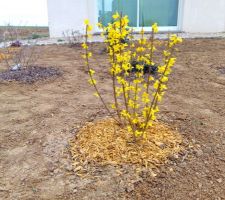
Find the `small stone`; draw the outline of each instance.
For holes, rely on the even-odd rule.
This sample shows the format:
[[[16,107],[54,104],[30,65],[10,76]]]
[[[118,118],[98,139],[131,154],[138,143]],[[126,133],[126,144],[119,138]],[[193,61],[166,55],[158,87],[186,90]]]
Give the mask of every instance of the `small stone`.
[[[77,188],[77,184],[73,183],[70,183],[69,186],[70,188],[75,189]]]
[[[175,159],[178,159],[179,157],[178,153],[177,155],[176,153],[174,156]]]
[[[156,142],[156,145],[162,149],[165,149],[166,147],[166,145],[165,144],[160,142]]]
[[[169,171],[172,172],[174,171],[173,168],[169,168]]]
[[[195,152],[198,157],[202,156],[203,155],[203,151],[200,149],[198,150],[195,151]]]
[[[184,168],[188,165],[187,164],[186,162],[182,162],[182,164],[181,162],[179,166],[182,168]]]
[[[12,71],[16,71],[21,69],[21,64],[17,64],[13,66],[12,66],[10,70]]]
[[[192,143],[195,144],[196,142],[196,140],[194,139],[192,139]]]
[[[73,169],[72,165],[68,165],[65,167],[67,171],[73,171]]]
[[[126,191],[129,193],[133,191],[134,189],[134,184],[130,184],[132,183],[128,184],[127,188],[126,186]]]
[[[197,192],[198,191],[193,191],[189,193],[190,198],[191,197],[196,196]]]
[[[204,151],[206,153],[212,153],[212,148],[210,147],[206,147]]]
[[[179,157],[176,153],[175,155],[172,155],[167,158],[172,161],[176,161]]]
[[[217,179],[218,184],[219,183],[222,183],[223,179],[221,178]]]
[[[59,169],[55,169],[54,172],[54,174],[57,174],[61,171]]]
[[[156,174],[155,172],[151,170],[150,173],[151,177],[156,177],[157,176],[157,172]],[[161,175],[162,175],[162,174],[161,173]]]

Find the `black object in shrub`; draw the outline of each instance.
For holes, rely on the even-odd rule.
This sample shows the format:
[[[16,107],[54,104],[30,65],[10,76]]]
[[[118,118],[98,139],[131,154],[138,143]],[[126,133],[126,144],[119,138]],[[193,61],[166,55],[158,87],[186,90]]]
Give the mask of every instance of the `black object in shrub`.
[[[11,43],[10,46],[13,47],[21,47],[22,45],[22,43],[18,40],[16,41]]]
[[[121,43],[124,44],[128,44],[129,43],[129,39],[127,37],[123,39],[121,39]]]
[[[155,75],[157,74],[158,66],[156,65],[150,65],[144,64],[144,68],[143,69],[144,74],[150,73],[151,74]],[[141,63],[137,61],[135,61],[135,60],[131,62],[132,68],[131,72],[140,72],[140,70],[138,70],[136,66],[139,64],[139,65],[143,65],[143,63]]]

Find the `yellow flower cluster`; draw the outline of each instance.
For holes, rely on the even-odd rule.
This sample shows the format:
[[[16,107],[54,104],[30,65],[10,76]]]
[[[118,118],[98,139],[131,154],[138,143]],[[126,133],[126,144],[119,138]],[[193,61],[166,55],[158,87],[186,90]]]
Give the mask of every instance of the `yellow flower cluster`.
[[[93,28],[90,24],[89,20],[87,18],[84,22],[84,23],[86,26],[87,31],[89,32],[93,30]]]
[[[124,124],[127,128],[127,130],[133,134],[134,139],[146,137],[146,130],[152,126],[152,122],[156,119],[156,115],[159,111],[158,105],[167,89],[167,83],[171,72],[176,60],[174,54],[175,46],[183,41],[176,35],[171,35],[165,48],[162,52],[162,56],[164,57],[162,65],[157,64],[157,77],[153,77],[149,70],[146,74],[145,66],[152,67],[156,63],[154,60],[154,52],[157,51],[154,36],[159,30],[156,22],[152,26],[152,34],[150,39],[146,38],[143,29],[140,31],[141,37],[137,42],[133,41],[132,31],[129,27],[129,20],[127,16],[122,16],[118,13],[116,13],[112,16],[113,22],[104,27],[101,23],[98,23],[98,27],[103,30],[102,35],[105,39],[107,46],[108,54],[110,63],[110,67],[109,71],[112,79],[112,85],[114,101],[110,103],[110,107],[117,113],[117,117],[113,116],[120,124]],[[86,29],[85,42],[81,45],[85,51],[83,58],[85,59],[89,76],[90,76],[89,83],[94,86],[96,91],[95,95],[99,97],[107,110],[112,114],[112,112],[104,101],[97,87],[94,77],[95,71],[89,67],[89,60],[92,56],[91,52],[89,52],[88,43],[88,39],[92,30],[88,20],[85,20]],[[132,60],[137,62],[136,67],[132,66]],[[157,41],[157,47],[162,43]]]

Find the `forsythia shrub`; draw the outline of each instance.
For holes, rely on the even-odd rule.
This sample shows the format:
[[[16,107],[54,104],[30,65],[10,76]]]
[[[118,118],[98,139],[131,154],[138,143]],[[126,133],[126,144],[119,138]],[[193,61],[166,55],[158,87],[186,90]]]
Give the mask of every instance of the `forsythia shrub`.
[[[144,73],[144,66],[155,66],[154,59],[154,52],[156,51],[155,42],[155,35],[158,31],[158,27],[156,23],[152,25],[152,32],[150,38],[146,38],[143,29],[140,33],[142,37],[136,42],[133,41],[131,31],[128,26],[129,20],[127,16],[122,16],[117,13],[113,15],[114,23],[109,23],[107,27],[103,27],[101,23],[97,25],[103,30],[102,35],[105,39],[105,43],[107,44],[110,67],[109,72],[111,76],[114,101],[111,105],[111,108],[107,105],[99,91],[96,81],[94,77],[95,71],[90,67],[89,60],[92,56],[88,46],[88,40],[91,36],[92,26],[90,25],[88,20],[85,20],[86,29],[85,40],[82,46],[85,51],[84,57],[90,79],[89,82],[94,87],[96,91],[95,95],[99,97],[105,108],[118,123],[125,126],[130,133],[132,134],[135,141],[140,138],[145,138],[147,129],[152,126],[153,121],[156,120],[156,115],[159,111],[158,103],[161,102],[167,88],[167,84],[171,69],[174,65],[176,60],[174,53],[176,50],[176,45],[183,40],[175,35],[171,35],[168,40],[162,53],[163,57],[163,64],[157,66],[157,77],[154,77],[150,72]],[[133,70],[133,66],[131,64],[133,60],[137,61],[136,70]],[[112,114],[112,108],[117,113],[116,117]],[[123,42],[125,39],[130,41],[127,43]]]

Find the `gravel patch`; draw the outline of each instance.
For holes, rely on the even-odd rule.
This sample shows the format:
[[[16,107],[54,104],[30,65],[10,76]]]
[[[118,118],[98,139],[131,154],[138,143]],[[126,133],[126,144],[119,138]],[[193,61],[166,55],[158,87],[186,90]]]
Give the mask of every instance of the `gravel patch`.
[[[47,45],[58,44],[56,45],[64,44],[68,44],[68,38],[64,37],[58,37],[56,38],[41,38],[34,40],[23,40],[21,41],[23,45]],[[210,39],[215,38],[225,38],[225,32],[213,33],[196,33],[178,32],[174,32],[176,34],[185,39],[193,39],[206,38]],[[90,41],[91,42],[103,42],[104,40],[99,34],[95,34]],[[160,33],[158,33],[155,37],[159,39],[167,39],[168,37],[168,33],[162,32]],[[6,43],[0,43],[0,48],[3,48],[10,45],[10,42]],[[141,38],[140,34],[135,34],[134,37],[137,40]],[[146,33],[146,35],[150,35],[150,33]],[[173,32],[172,32],[169,34],[173,34]],[[82,42],[81,40],[80,43]]]

